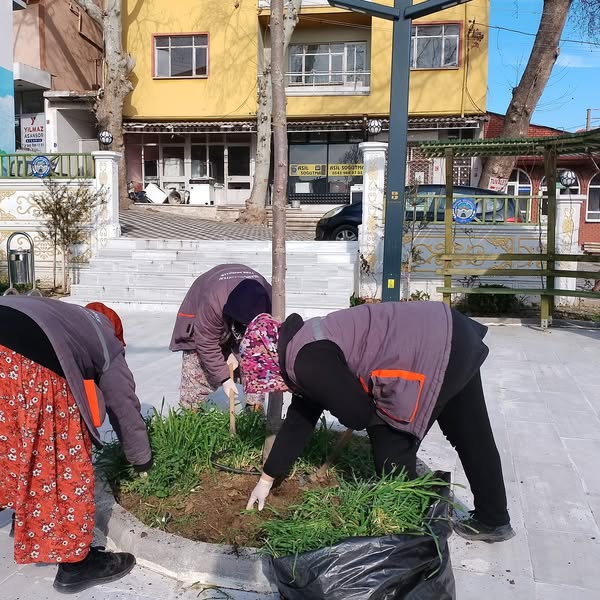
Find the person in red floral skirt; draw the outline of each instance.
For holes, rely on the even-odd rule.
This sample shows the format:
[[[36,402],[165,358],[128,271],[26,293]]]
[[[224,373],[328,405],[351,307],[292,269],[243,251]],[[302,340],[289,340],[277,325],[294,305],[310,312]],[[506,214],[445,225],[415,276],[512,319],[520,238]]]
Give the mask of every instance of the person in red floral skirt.
[[[123,446],[127,458],[139,472],[147,471],[152,465],[152,454],[145,424],[141,415],[133,377],[125,361],[123,343],[116,337],[121,322],[115,312],[95,305],[93,310],[51,299],[13,296],[0,299],[0,508],[14,509],[14,556],[17,563],[59,563],[54,588],[61,592],[74,593],[92,586],[113,581],[127,574],[135,564],[135,557],[128,553],[110,553],[92,546],[95,513],[92,444],[102,445],[98,429],[107,415]]]

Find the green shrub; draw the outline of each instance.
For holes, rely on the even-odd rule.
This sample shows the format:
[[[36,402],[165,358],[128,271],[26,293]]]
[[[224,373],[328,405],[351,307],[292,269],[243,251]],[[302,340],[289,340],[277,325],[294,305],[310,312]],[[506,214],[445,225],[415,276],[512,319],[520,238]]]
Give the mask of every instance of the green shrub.
[[[455,305],[455,309],[477,316],[497,316],[510,314],[514,314],[523,308],[523,301],[514,294],[482,294],[472,293],[464,295],[466,297]],[[474,289],[507,289],[507,286],[498,284],[481,284]]]

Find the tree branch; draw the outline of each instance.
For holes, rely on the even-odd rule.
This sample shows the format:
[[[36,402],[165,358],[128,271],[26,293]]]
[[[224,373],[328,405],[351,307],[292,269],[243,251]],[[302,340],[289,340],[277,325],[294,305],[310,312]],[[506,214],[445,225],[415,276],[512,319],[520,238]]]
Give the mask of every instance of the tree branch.
[[[87,15],[95,21],[98,25],[103,26],[103,12],[99,6],[95,4],[93,0],[75,0],[75,1]]]

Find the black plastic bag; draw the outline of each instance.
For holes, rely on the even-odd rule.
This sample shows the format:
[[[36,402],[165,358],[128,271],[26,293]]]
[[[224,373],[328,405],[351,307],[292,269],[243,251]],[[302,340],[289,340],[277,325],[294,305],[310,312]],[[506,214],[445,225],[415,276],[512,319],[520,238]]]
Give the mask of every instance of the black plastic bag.
[[[287,600],[455,600],[455,585],[447,541],[452,530],[450,521],[451,511],[449,486],[439,491],[443,499],[435,502],[429,509],[426,521],[437,539],[437,543],[431,535],[393,535],[381,537],[357,537],[349,538],[333,546],[292,556],[271,559],[280,595]],[[435,473],[439,477],[450,483],[450,473]]]

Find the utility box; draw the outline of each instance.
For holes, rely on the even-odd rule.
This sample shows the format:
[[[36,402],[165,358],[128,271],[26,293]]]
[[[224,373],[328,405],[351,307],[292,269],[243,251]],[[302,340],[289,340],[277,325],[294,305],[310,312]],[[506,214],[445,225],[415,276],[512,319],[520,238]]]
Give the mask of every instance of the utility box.
[[[192,205],[213,206],[215,202],[214,178],[200,178],[198,179],[189,179],[189,204]]]

